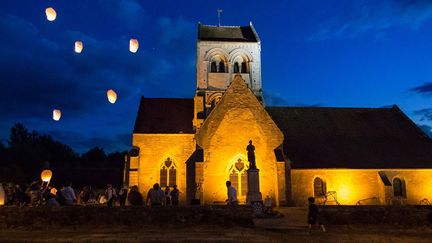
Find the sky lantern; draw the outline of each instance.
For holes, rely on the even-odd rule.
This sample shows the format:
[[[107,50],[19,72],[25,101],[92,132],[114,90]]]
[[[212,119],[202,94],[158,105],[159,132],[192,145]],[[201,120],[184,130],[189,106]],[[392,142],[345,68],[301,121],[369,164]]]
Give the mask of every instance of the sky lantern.
[[[51,188],[50,192],[52,195],[56,195],[58,191],[54,186],[53,188]]]
[[[115,103],[117,99],[117,95],[115,91],[111,89],[107,91],[107,97],[109,102],[113,104]]]
[[[47,19],[47,20],[52,22],[53,21],[55,20],[57,15],[55,10],[51,7],[48,8],[47,7],[45,11]]]
[[[75,53],[81,53],[83,49],[83,45],[82,41],[75,41],[75,48],[74,46]]]
[[[52,177],[52,171],[47,169],[45,171],[44,169],[41,173],[41,179],[42,181],[47,183],[50,182],[50,181]]]
[[[135,53],[137,52],[139,47],[139,43],[137,39],[130,39],[130,43],[129,48],[130,52]]]
[[[58,121],[60,120],[61,116],[61,111],[57,109],[54,109],[53,112],[53,120]]]

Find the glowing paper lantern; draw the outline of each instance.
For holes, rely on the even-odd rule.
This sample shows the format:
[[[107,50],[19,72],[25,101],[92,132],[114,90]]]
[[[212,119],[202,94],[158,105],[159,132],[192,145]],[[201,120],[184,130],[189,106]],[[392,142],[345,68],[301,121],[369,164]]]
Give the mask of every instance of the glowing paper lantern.
[[[137,52],[139,47],[139,43],[137,39],[130,39],[130,43],[129,48],[130,52],[135,53]]]
[[[81,53],[83,49],[83,43],[80,41],[76,41],[75,44],[75,48],[74,48],[76,53]]]
[[[109,102],[113,104],[115,103],[117,99],[117,95],[115,91],[111,89],[107,91],[107,97]]]
[[[56,195],[58,190],[57,189],[53,187],[52,189],[51,187],[50,193],[54,195]]]
[[[47,19],[47,20],[52,22],[53,21],[56,19],[56,15],[57,15],[55,10],[51,7],[50,7],[45,10],[45,11]]]
[[[41,174],[41,180],[44,182],[49,182],[51,180],[52,176],[52,171],[50,170],[43,170]]]
[[[53,112],[53,120],[58,121],[60,120],[61,116],[61,111],[57,109],[54,109]]]

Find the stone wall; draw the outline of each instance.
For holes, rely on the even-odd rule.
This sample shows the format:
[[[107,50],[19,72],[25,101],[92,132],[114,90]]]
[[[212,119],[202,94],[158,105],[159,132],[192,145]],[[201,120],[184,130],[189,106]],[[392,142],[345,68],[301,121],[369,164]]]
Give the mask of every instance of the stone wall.
[[[335,169],[292,169],[291,173],[292,195],[295,206],[303,206],[307,205],[307,198],[313,195],[313,181],[318,176],[326,182],[327,192],[335,190],[338,202],[343,205],[355,205],[360,201],[360,205],[387,204],[394,204],[396,203],[404,205],[417,205],[421,203],[420,201],[426,198],[428,201],[432,202],[432,169]],[[385,186],[377,172],[385,172],[385,174],[391,183],[397,177],[403,180],[405,184],[406,197],[400,198],[385,198],[386,191],[390,190],[389,196],[393,197],[393,190],[392,186]],[[327,200],[334,200],[330,196]],[[333,201],[327,204],[335,204]],[[318,198],[318,202],[321,202]]]
[[[214,81],[209,79],[216,78],[222,78],[221,76],[213,77],[209,72],[211,53],[213,52],[224,57],[228,60],[235,58],[236,56],[244,54],[249,56],[252,60],[249,64],[250,76],[245,77],[249,83],[250,86],[256,94],[262,88],[261,75],[261,58],[260,54],[261,48],[260,43],[240,42],[207,41],[199,41],[197,47],[197,89],[210,89],[212,88],[223,89],[227,87],[233,79],[235,74],[232,71],[234,63],[232,61],[228,63],[228,74],[223,75],[223,79],[218,82],[221,86],[214,86]]]
[[[424,226],[432,224],[432,206],[407,206],[397,207],[375,206],[321,206],[319,219],[321,223],[326,224],[340,225],[353,224],[381,224],[403,226]]]
[[[50,209],[43,207],[34,208],[24,207],[0,207],[0,229],[14,228],[27,229],[40,229],[72,227],[75,229],[82,227],[90,227],[94,228],[103,227],[119,227],[123,226],[134,227],[157,226],[164,227],[188,227],[205,224],[209,225],[253,227],[253,216],[250,207],[238,207],[234,210],[227,207],[163,207],[159,208],[139,207],[118,207],[80,206],[74,206],[72,207],[63,207]]]
[[[246,147],[251,139],[255,147],[256,164],[260,172],[260,187],[263,197],[269,196],[273,198],[278,205],[279,201],[279,191],[285,191],[285,184],[280,184],[278,182],[278,173],[277,163],[274,150],[282,144],[283,140],[283,135],[276,125],[253,94],[247,87],[243,79],[238,75],[231,84],[220,102],[204,122],[196,137],[198,145],[202,147],[204,151],[203,180],[202,188],[204,193],[203,198],[205,203],[222,202],[226,199],[226,192],[225,181],[229,179],[229,165],[240,159],[248,165]],[[239,198],[243,202],[245,198]],[[239,189],[237,194],[240,195]],[[279,180],[282,183],[285,181]]]
[[[134,166],[131,159],[131,167],[136,166],[139,170],[136,172],[131,171],[131,177],[130,186],[134,186],[134,182],[138,181],[138,186],[140,191],[143,195],[145,197],[148,191],[156,182],[160,183],[160,168],[163,162],[169,157],[175,164],[177,168],[177,185],[180,192],[180,199],[181,203],[185,203],[186,197],[186,162],[195,150],[194,134],[133,134],[133,146],[136,146],[140,148],[140,152],[137,160],[136,161],[137,165]],[[134,173],[136,173],[136,180],[132,180]]]

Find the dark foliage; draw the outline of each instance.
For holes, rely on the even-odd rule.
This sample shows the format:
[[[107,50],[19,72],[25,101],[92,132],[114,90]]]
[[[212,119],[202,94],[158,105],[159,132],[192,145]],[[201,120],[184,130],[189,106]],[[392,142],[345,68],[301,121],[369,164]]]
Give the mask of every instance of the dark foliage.
[[[98,147],[93,148],[81,155],[77,154],[71,147],[53,139],[50,135],[40,134],[35,131],[29,132],[22,124],[18,123],[12,127],[8,143],[8,147],[0,142],[0,174],[1,182],[10,182],[26,184],[39,179],[40,171],[45,168],[51,168],[53,172],[57,171],[66,178],[53,177],[53,180],[62,183],[67,179],[72,181],[75,185],[98,184],[112,183],[121,184],[121,173],[123,169],[125,152],[115,152],[107,155],[103,149]],[[105,172],[107,180],[112,179],[117,180],[102,182],[100,181],[103,176],[93,173],[87,173],[87,171],[97,172],[99,168]],[[69,178],[72,173],[75,178]],[[98,181],[94,181],[97,177]]]

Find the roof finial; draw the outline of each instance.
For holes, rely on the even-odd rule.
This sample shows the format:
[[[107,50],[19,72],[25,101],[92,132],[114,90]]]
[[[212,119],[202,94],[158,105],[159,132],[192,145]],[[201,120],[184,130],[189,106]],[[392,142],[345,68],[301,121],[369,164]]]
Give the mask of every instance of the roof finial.
[[[220,21],[220,16],[222,12],[222,9],[217,9],[218,19],[218,26],[220,27],[221,26]]]

